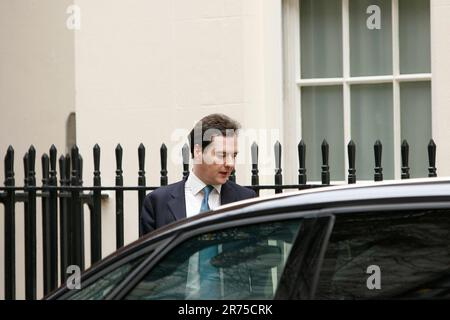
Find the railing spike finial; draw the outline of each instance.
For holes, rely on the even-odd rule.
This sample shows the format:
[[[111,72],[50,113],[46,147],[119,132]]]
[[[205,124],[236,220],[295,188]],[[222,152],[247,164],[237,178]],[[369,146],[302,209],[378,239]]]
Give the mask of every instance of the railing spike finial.
[[[409,145],[407,141],[408,140],[403,140],[401,147],[401,160],[402,164],[401,171],[401,179],[408,179],[410,178],[409,157]]]
[[[138,148],[138,162],[139,172],[141,172],[145,173],[145,147],[143,143],[140,143],[140,144]]]
[[[123,150],[120,144],[118,144],[115,150],[116,162],[116,172],[119,171],[122,173],[122,164]]]
[[[259,148],[257,143],[253,142],[251,146],[251,150],[252,168],[251,173],[252,171],[251,182],[252,186],[258,186],[259,184],[259,170],[258,166]],[[256,191],[257,195],[259,195],[259,189],[254,190]]]
[[[160,184],[161,186],[165,186],[168,184],[168,180],[167,173],[168,173],[167,168],[167,148],[165,144],[163,142],[160,148],[160,153],[161,169],[160,173],[161,175],[160,180]]]
[[[7,150],[5,157],[4,163],[5,163],[4,167],[5,173],[5,180],[4,184],[7,185],[11,185],[11,181],[13,186],[14,182],[14,150],[12,146],[10,145]]]
[[[49,151],[50,159],[50,172],[51,176],[53,171],[54,171],[56,175],[57,156],[57,150],[54,144],[52,144]]]
[[[436,164],[436,150],[437,148],[435,143],[433,139],[431,139],[428,145],[428,151],[429,165],[429,169],[428,167],[429,172],[428,177],[437,177],[437,173],[435,172],[437,171]]]
[[[94,175],[98,172],[99,175],[100,173],[100,162],[101,150],[100,146],[96,143],[93,148],[94,167]]]
[[[347,147],[348,151],[348,159],[349,163],[348,176],[348,183],[351,184],[355,184],[356,182],[356,145],[354,141],[350,140]]]
[[[322,171],[321,176],[323,185],[329,185],[330,183],[330,178],[329,157],[329,145],[326,139],[324,139],[321,146],[322,158]]]
[[[282,147],[280,142],[278,141],[277,140],[274,146],[275,156],[275,185],[277,186],[281,186],[282,184],[282,170],[281,165]],[[275,190],[275,194],[282,193],[282,188],[276,188]]]
[[[185,179],[188,177],[189,173],[189,166],[190,150],[189,145],[186,143],[185,143],[182,148],[182,152],[183,170],[183,179]]]
[[[375,166],[374,170],[375,172],[374,177],[374,181],[383,181],[383,175],[382,170],[383,172],[382,163],[382,144],[380,140],[376,140],[374,147]]]
[[[298,175],[299,184],[303,185],[307,183],[306,164],[306,145],[303,139],[302,138],[298,145],[298,149],[299,169],[299,177]]]
[[[28,183],[30,186],[34,186],[36,185],[35,172],[35,167],[36,151],[33,145],[31,145],[28,151]]]

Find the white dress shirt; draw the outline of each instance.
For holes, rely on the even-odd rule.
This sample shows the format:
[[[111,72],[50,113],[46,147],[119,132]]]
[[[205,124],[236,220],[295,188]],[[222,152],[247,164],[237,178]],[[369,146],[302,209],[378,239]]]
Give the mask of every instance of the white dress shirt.
[[[204,192],[202,191],[206,184],[197,177],[192,170],[192,172],[189,175],[185,184],[185,190],[186,212],[186,217],[188,218],[200,213],[201,204],[203,200],[204,196]],[[222,185],[211,185],[215,188],[211,192],[208,198],[208,203],[211,210],[212,210],[220,206],[220,194]]]
[[[201,204],[203,200],[204,196],[203,188],[207,185],[202,181],[191,171],[186,181],[185,186],[186,218],[188,218],[200,213]],[[199,255],[198,252],[190,257],[189,261],[186,292],[186,299],[198,299],[198,297],[200,282],[198,266],[199,266]],[[208,202],[211,211],[221,205],[220,198],[220,194],[222,185],[213,185],[213,189],[209,195]]]

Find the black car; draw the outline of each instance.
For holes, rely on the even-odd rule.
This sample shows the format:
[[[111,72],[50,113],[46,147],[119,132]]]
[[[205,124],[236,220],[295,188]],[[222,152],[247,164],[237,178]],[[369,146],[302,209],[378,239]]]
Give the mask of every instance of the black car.
[[[84,273],[81,279],[81,290],[71,290],[65,286],[48,295],[47,299],[306,299],[321,299],[450,298],[450,179],[424,179],[404,182],[387,182],[372,184],[321,188],[239,202],[164,227],[119,250]],[[203,263],[216,272],[208,278],[200,278],[199,267]],[[215,248],[215,254],[203,259],[202,254],[206,248]]]

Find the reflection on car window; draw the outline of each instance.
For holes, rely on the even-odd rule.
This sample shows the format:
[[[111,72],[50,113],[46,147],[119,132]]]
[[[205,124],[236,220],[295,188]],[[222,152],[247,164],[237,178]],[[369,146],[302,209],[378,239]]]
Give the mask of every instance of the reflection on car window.
[[[125,278],[134,267],[138,264],[143,261],[144,257],[141,257],[136,259],[122,265],[113,270],[105,275],[101,277],[91,284],[83,288],[83,284],[81,282],[82,288],[79,290],[75,290],[76,293],[66,298],[72,300],[95,300],[104,299],[109,292]]]
[[[129,294],[125,299],[272,299],[292,244],[300,224],[300,220],[290,220],[282,222],[274,222],[226,229],[201,235],[186,241],[173,250],[160,261]]]
[[[435,280],[442,279],[447,282],[446,287],[448,292],[448,281],[450,273],[450,210],[429,210],[425,211],[381,212],[372,214],[359,214],[343,217],[337,217],[335,226],[332,234],[321,270],[317,292],[315,298],[322,299],[355,299],[404,297],[407,292],[414,291],[416,297],[429,293],[432,286],[442,286],[444,282]],[[373,269],[367,270],[371,266],[379,267],[379,272]],[[375,285],[379,278],[379,286]]]

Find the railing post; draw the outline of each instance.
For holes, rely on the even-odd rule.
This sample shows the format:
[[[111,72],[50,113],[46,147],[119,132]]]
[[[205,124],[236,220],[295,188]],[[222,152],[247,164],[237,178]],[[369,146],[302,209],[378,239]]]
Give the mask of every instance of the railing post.
[[[436,165],[436,145],[433,139],[431,139],[428,145],[428,150],[429,166],[428,170],[429,172],[428,177],[437,177],[437,175],[436,170],[437,172]]]
[[[69,193],[64,190],[60,192],[60,267],[61,283],[65,283],[67,276],[66,269],[70,265],[69,260],[70,260],[69,256],[70,240],[69,235],[68,198],[64,197]],[[60,186],[63,187],[69,185],[69,176],[67,173],[67,165],[70,169],[70,160],[68,155],[67,158],[63,155],[59,158],[60,176]]]
[[[50,292],[58,287],[58,219],[58,214],[57,210],[58,204],[58,191],[54,189],[49,191],[49,232],[50,244],[49,248],[50,250],[49,254],[50,254],[49,260],[50,266],[50,278],[49,282],[50,288]],[[57,153],[57,148],[53,145],[49,149],[50,159],[49,185],[53,187],[57,187],[57,174],[56,169]]]
[[[43,273],[44,295],[50,292],[51,285],[50,282],[51,275],[50,270],[50,247],[51,245],[49,236],[50,230],[49,222],[50,223],[48,200],[49,200],[47,193],[46,195],[49,180],[49,159],[48,154],[44,153],[41,158],[42,168],[42,196],[41,200],[42,208],[42,227],[43,249]]]
[[[183,179],[187,179],[187,178],[189,174],[189,164],[190,152],[189,147],[187,143],[185,143],[182,148],[182,152],[183,170]]]
[[[279,141],[277,141],[274,146],[275,160],[275,186],[281,186],[282,184],[282,170],[281,165],[282,147]],[[276,188],[275,190],[275,194],[282,193],[282,188]]]
[[[259,184],[259,171],[258,167],[259,155],[259,150],[258,146],[255,141],[251,146],[251,150],[252,168],[252,173],[251,182],[252,186],[258,186]],[[259,189],[255,189],[257,196],[259,196]]]
[[[139,145],[138,152],[139,171],[138,174],[138,186],[143,187],[147,186],[146,185],[145,168],[145,147],[142,143]],[[142,210],[143,205],[146,194],[146,191],[140,189],[138,192],[138,212],[139,222],[138,220],[139,228],[139,236],[140,238],[143,234],[143,230],[141,230],[141,225],[140,221]]]
[[[81,177],[80,169],[81,163],[79,155],[79,150],[77,146],[73,146],[71,152],[72,171],[71,182],[71,186],[74,187],[71,192],[71,207],[70,218],[72,222],[72,230],[69,231],[72,239],[71,243],[70,252],[72,254],[72,258],[70,264],[78,266],[81,270],[84,270],[84,258],[83,237],[84,234],[83,229],[83,223],[82,206],[80,194],[80,190],[76,187],[80,187]]]
[[[379,181],[383,181],[383,175],[382,170],[383,172],[382,163],[382,144],[380,140],[375,141],[374,149],[375,163],[375,167],[374,171],[375,171],[374,177],[374,181],[378,182]]]
[[[229,177],[229,180],[233,182],[236,182],[236,171],[237,170],[233,169]]]
[[[165,186],[168,184],[168,180],[167,173],[168,173],[167,168],[167,148],[165,144],[163,143],[160,148],[160,153],[161,169],[160,173],[161,175],[160,180],[160,184],[161,186]]]
[[[322,158],[322,164],[321,181],[323,185],[328,185],[330,184],[330,180],[329,159],[329,146],[328,142],[324,139],[321,146]]]
[[[15,283],[16,279],[15,266],[16,266],[15,225],[15,191],[12,189],[6,191],[6,195],[4,204],[5,208],[4,224],[5,232],[4,252],[5,258],[4,265],[5,269],[4,273],[5,295],[5,300],[14,300],[16,297],[16,287]],[[14,150],[12,146],[9,146],[4,161],[5,178],[4,185],[8,187],[15,187],[14,168]]]
[[[401,169],[402,173],[401,174],[401,179],[409,179],[410,177],[410,175],[409,170],[410,172],[409,163],[409,145],[406,140],[403,140],[401,147],[401,157],[402,165]]]
[[[349,163],[348,176],[348,184],[355,184],[356,182],[356,146],[353,140],[351,140],[348,144],[347,148],[348,150],[348,159]]]
[[[298,145],[298,150],[299,168],[298,173],[299,171],[298,180],[300,185],[304,185],[307,183],[306,164],[306,145],[303,139],[302,138]]]
[[[118,189],[116,192],[116,250],[123,246],[124,242],[124,231],[123,208],[123,190]],[[122,148],[120,144],[118,144],[115,151],[116,159],[116,186],[120,187],[123,186],[123,181],[122,158],[123,152]]]
[[[28,189],[28,204],[25,219],[25,272],[26,276],[25,283],[25,295],[27,300],[36,300],[36,189]],[[31,146],[28,151],[28,186],[32,188],[36,186],[35,169],[35,154],[36,152],[34,146]]]
[[[101,190],[93,190],[93,210],[91,214],[91,236],[90,234],[91,242],[91,265],[102,259],[102,227],[101,223],[102,219],[101,214]],[[93,186],[97,187],[101,187],[100,158],[100,148],[97,143],[93,148],[94,168]]]

